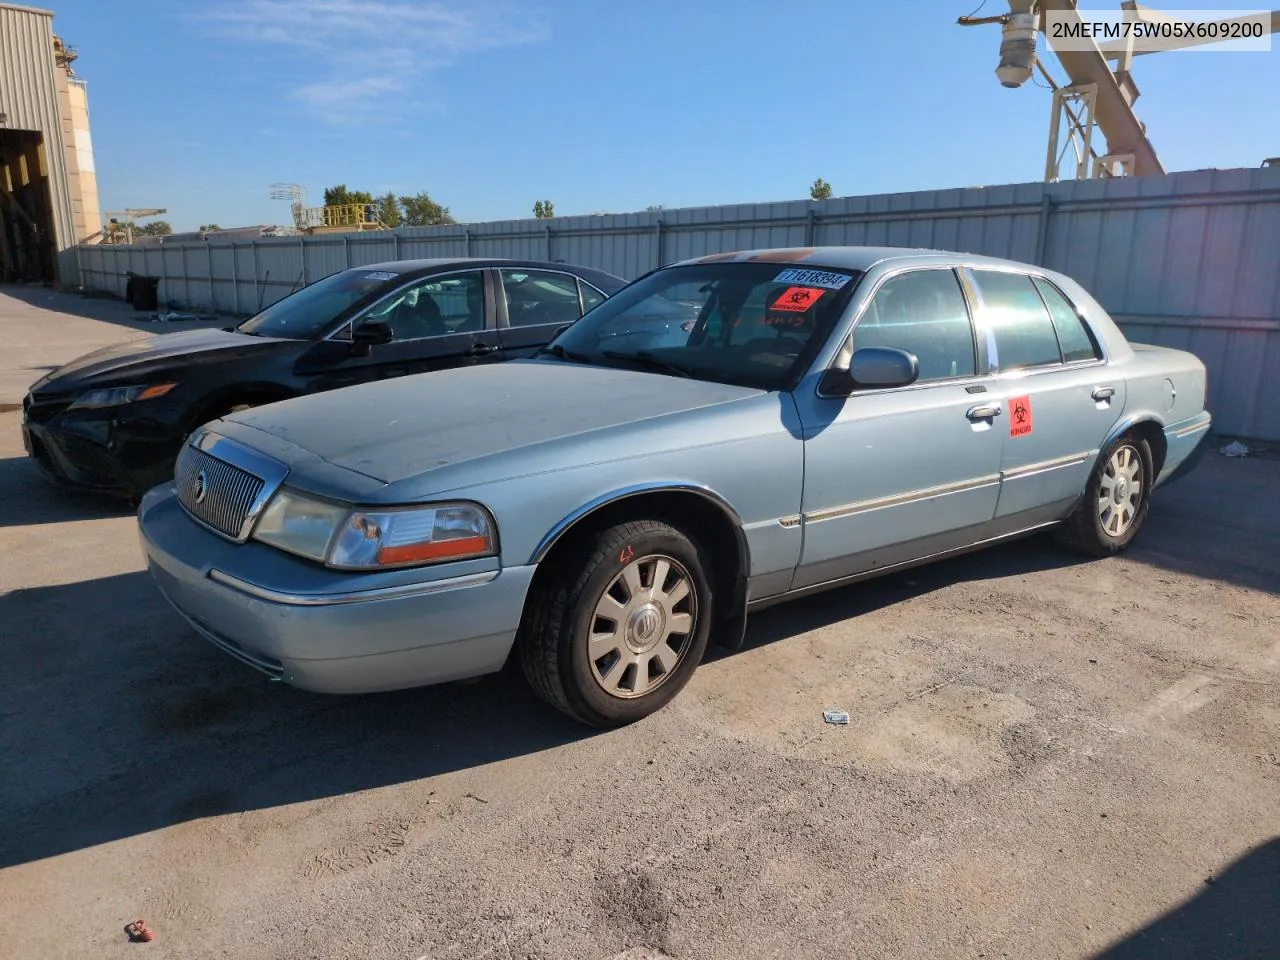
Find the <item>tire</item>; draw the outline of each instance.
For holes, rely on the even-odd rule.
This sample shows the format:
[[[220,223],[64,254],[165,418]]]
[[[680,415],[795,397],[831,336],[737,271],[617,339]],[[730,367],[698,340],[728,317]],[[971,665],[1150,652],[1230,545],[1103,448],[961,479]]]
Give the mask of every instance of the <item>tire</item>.
[[[1149,507],[1153,466],[1150,448],[1145,440],[1133,434],[1127,434],[1112,442],[1101,454],[1087,484],[1081,502],[1055,533],[1060,542],[1089,556],[1104,557],[1120,553],[1132,542],[1146,518]]]
[[[714,615],[710,559],[699,545],[674,527],[651,519],[619,524],[583,539],[554,560],[557,568],[551,579],[531,592],[518,644],[522,670],[536,693],[554,707],[587,726],[607,728],[630,724],[664,707],[686,685],[704,655]],[[665,566],[664,589],[654,592],[654,582]]]

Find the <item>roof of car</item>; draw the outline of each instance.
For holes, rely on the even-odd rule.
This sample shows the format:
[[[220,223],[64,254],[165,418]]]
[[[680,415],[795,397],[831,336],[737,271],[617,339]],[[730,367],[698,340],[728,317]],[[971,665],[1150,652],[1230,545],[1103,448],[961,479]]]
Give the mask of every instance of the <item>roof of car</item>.
[[[450,257],[443,258],[408,259],[359,265],[351,269],[384,270],[394,270],[401,273],[406,273],[456,265],[512,265],[534,267],[573,272],[603,272],[596,269],[573,264],[539,260],[491,257]]]
[[[1013,261],[935,249],[878,246],[824,246],[749,250],[719,253],[688,259],[670,266],[719,262],[737,262],[750,261],[803,264],[810,266],[864,271],[879,263],[892,260],[945,259],[969,262],[997,263],[1015,266]]]

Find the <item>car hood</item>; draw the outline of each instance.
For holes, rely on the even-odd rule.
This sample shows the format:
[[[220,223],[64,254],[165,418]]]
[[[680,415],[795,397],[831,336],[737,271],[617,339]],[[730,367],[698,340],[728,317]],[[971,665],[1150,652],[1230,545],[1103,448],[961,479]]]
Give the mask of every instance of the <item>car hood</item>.
[[[562,444],[659,421],[684,412],[762,395],[760,390],[638,371],[547,361],[515,361],[386,380],[289,400],[231,415],[216,429],[253,445],[252,431],[261,431],[337,466],[389,484],[434,472],[450,473],[457,482],[501,479],[521,473],[577,465],[585,457],[602,459],[644,452],[623,442],[588,452],[564,453]],[[440,489],[448,487],[442,475]]]
[[[291,341],[257,337],[221,330],[207,329],[152,335],[94,351],[58,368],[34,384],[32,390],[44,388],[60,389],[104,377],[113,379],[132,370],[144,373],[153,368],[171,365],[173,361],[197,360],[213,354],[238,354],[243,351],[259,350]]]

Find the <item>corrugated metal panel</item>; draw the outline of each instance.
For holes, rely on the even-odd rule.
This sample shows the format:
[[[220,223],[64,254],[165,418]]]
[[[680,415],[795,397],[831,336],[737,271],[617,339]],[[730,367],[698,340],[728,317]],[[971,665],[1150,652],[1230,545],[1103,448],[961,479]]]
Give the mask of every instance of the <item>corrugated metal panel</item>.
[[[43,135],[61,283],[75,283],[77,275],[75,245],[76,237],[66,165],[66,146],[58,102],[53,48],[52,15],[47,11],[0,6],[0,106],[7,115],[6,128],[10,130],[37,131]]]
[[[818,244],[882,244],[956,250],[1040,263],[1073,276],[1121,319],[1132,338],[1192,350],[1207,364],[1217,425],[1224,432],[1280,440],[1280,393],[1266,388],[1280,371],[1280,168],[1232,171],[1199,171],[1152,178],[1039,183],[835,199],[677,209],[625,214],[410,228],[391,233],[262,240],[237,250],[236,267],[244,310],[275,301],[297,283],[306,249],[308,282],[348,265],[400,258],[475,256],[557,258],[634,278],[664,263],[733,249]],[[208,307],[208,251],[201,245],[163,248],[168,294],[193,306]],[[128,248],[84,248],[90,283],[120,292],[132,255]],[[211,240],[218,304],[230,267]]]

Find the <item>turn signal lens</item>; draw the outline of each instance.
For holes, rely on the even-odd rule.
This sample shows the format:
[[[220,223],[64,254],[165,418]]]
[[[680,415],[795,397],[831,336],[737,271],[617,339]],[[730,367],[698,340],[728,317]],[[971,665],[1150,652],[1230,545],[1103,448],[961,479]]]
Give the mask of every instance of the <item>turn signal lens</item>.
[[[494,523],[486,510],[475,504],[452,503],[374,511],[359,510],[352,512],[335,539],[328,560],[330,566],[347,569],[358,569],[418,565],[488,556],[496,553],[497,540]]]

